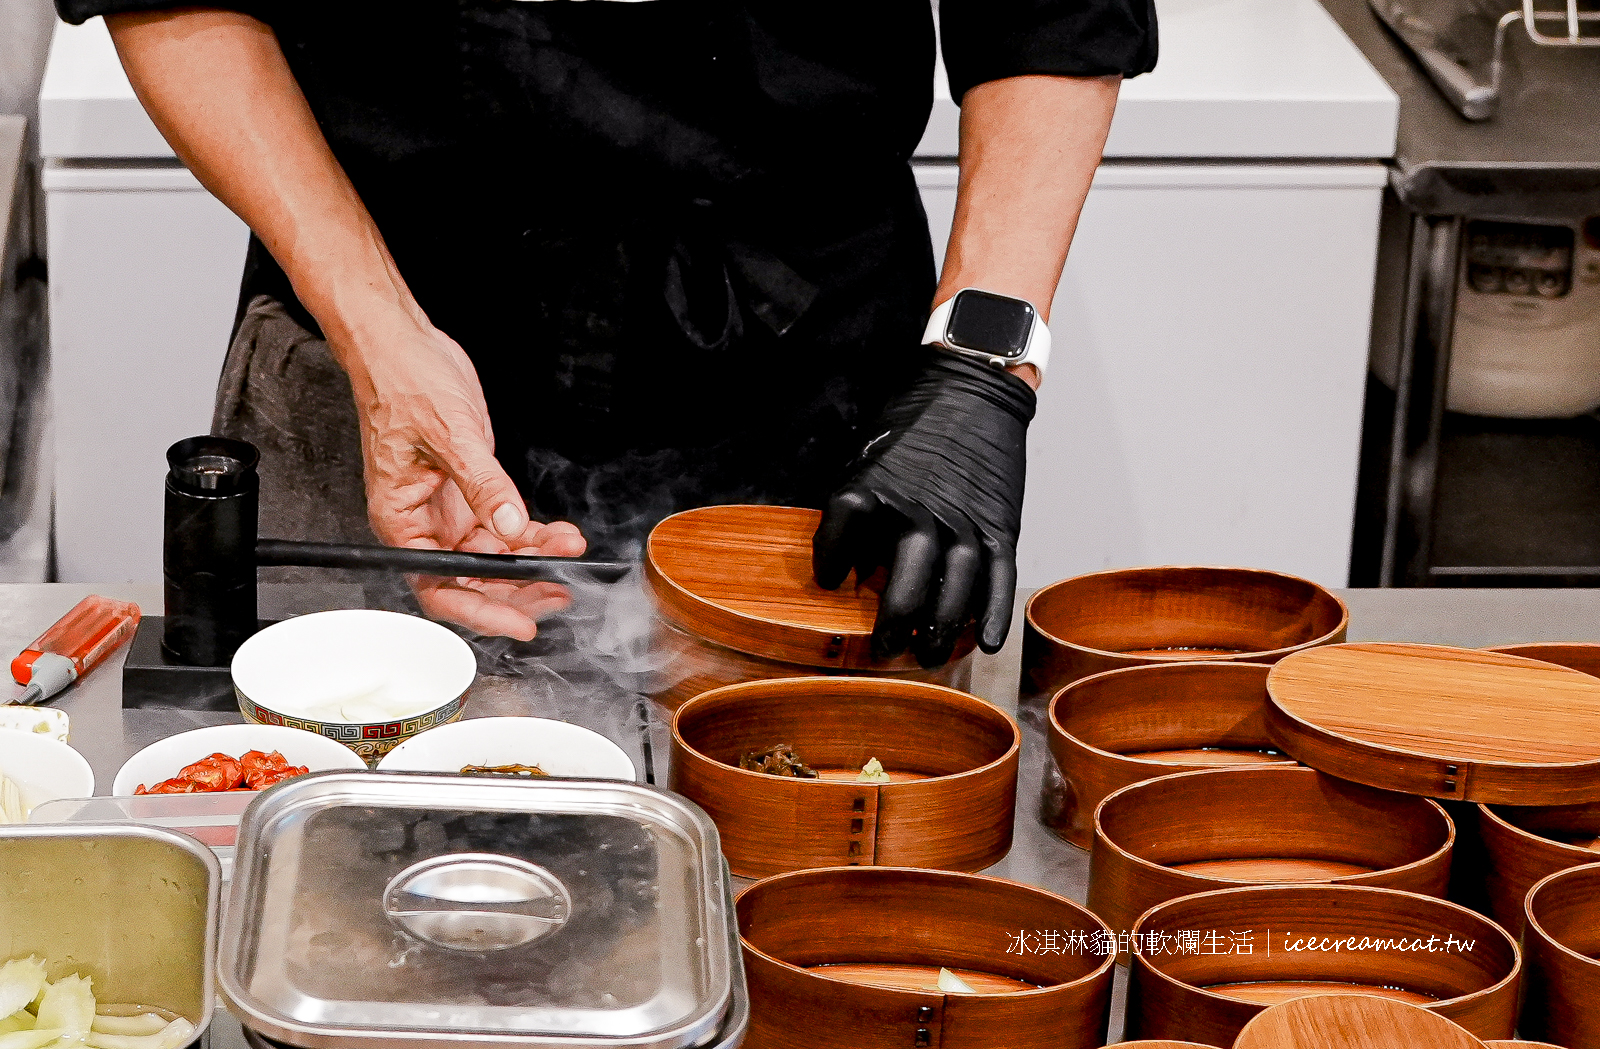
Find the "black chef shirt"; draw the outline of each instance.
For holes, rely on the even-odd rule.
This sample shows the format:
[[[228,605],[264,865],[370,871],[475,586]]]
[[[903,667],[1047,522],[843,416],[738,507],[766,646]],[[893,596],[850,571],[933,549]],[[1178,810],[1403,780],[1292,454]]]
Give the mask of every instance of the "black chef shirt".
[[[694,468],[660,460],[661,450],[734,445],[744,482],[761,472],[774,498],[814,502],[913,356],[935,280],[930,243],[908,162],[929,118],[934,65],[934,20],[927,0],[224,0],[271,26],[328,142],[372,214],[410,287],[431,320],[465,347],[483,379],[501,459],[525,490],[539,487],[540,453],[557,462],[643,461],[651,471]],[[983,81],[1024,74],[1134,75],[1151,69],[1156,54],[1153,0],[944,0],[938,18],[954,98]],[[269,293],[311,324],[273,260],[253,240],[242,300]],[[168,0],[56,0],[64,19],[176,6]],[[542,505],[561,514],[563,497],[546,493]],[[739,495],[725,486],[696,497]]]

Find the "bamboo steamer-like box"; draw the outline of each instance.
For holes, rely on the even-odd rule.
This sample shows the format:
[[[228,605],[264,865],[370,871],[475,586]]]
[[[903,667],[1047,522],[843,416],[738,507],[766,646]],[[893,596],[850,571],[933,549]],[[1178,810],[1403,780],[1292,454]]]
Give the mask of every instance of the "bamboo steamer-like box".
[[[974,696],[937,685],[884,678],[814,677],[773,679],[725,686],[691,699],[677,710],[673,723],[671,789],[700,805],[718,825],[723,852],[736,875],[757,878],[791,870],[858,864],[977,871],[1000,861],[1011,846],[1020,743],[1018,725],[1008,714]],[[784,743],[819,773],[816,779],[772,775],[739,767],[743,755],[764,752]],[[891,782],[860,782],[857,775],[871,757],[880,761]]]
[[[1265,726],[1267,664],[1200,662],[1140,666],[1105,672],[1075,681],[1058,692],[1050,704],[1047,731],[1049,745],[1062,783],[1056,797],[1047,797],[1046,823],[1055,833],[1085,850],[1092,844],[1094,808],[1109,794],[1131,784],[1167,774],[1221,766],[1270,763],[1295,764],[1294,760],[1276,751]]]
[[[1180,896],[1251,884],[1322,883],[1379,886],[1443,898],[1448,887],[1455,828],[1443,809],[1431,800],[1347,783],[1300,766],[1258,766],[1174,774],[1126,787],[1106,798],[1096,812],[1087,905],[1116,930],[1129,929],[1148,909]]]
[[[970,684],[975,631],[969,628],[958,641],[952,659],[941,667],[923,668],[909,652],[886,660],[873,657],[870,639],[878,608],[879,592],[852,576],[837,590],[824,590],[814,581],[811,542],[821,517],[818,511],[790,507],[734,505],[706,507],[682,512],[660,522],[649,535],[644,562],[645,582],[658,612],[653,642],[661,663],[651,687],[653,698],[672,711],[692,696],[729,684],[760,679],[835,674],[905,678],[966,689]]]
[[[1035,592],[1026,605],[1021,693],[1025,701],[1048,697],[1071,682],[1096,673],[1138,665],[1178,661],[1234,661],[1270,663],[1303,648],[1343,641],[1348,625],[1348,611],[1338,596],[1310,581],[1270,571],[1219,567],[1149,567],[1093,573],[1057,582]]]
[[[908,1049],[915,1046],[968,1049],[1089,1049],[1105,1044],[1114,963],[1110,954],[1061,947],[1106,941],[1111,931],[1088,911],[1059,895],[1021,884],[976,875],[897,868],[844,867],[782,874],[755,884],[741,894],[736,905],[751,999],[751,1022],[744,1049]],[[979,993],[948,993],[936,987],[940,968],[949,968]],[[1039,930],[1058,938],[1052,950],[1039,950]]]
[[[1526,928],[1523,940],[1528,966],[1526,1003],[1522,1016],[1522,1032],[1532,1038],[1544,1039],[1569,1049],[1600,1049],[1600,862],[1555,873],[1539,882],[1528,894],[1525,906]]]
[[[1496,920],[1515,936],[1523,935],[1526,897],[1534,885],[1550,875],[1568,868],[1600,862],[1600,803],[1558,806],[1478,806],[1479,826],[1487,857],[1486,879],[1491,913]]]
[[[1448,901],[1392,889],[1342,885],[1282,885],[1233,888],[1180,897],[1148,910],[1134,927],[1125,1031],[1130,1038],[1179,1038],[1229,1048],[1250,1020],[1269,1006],[1314,994],[1367,994],[1420,1005],[1458,1024],[1479,1038],[1510,1038],[1514,1034],[1522,972],[1518,946],[1502,928],[1481,915]],[[1188,938],[1199,936],[1198,950],[1189,950]]]

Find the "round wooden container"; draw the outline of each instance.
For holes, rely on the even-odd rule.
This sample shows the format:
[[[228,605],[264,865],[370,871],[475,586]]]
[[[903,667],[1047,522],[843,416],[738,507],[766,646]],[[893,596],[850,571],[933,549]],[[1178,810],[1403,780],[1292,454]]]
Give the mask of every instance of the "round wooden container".
[[[1600,803],[1564,806],[1479,806],[1479,826],[1487,857],[1486,879],[1491,912],[1496,921],[1518,938],[1524,931],[1526,894],[1535,884],[1557,871],[1600,861]]]
[[[851,576],[835,591],[817,586],[812,571],[812,537],[822,516],[816,511],[781,506],[709,506],[683,512],[659,522],[649,536],[644,564],[646,585],[658,610],[654,644],[660,665],[651,687],[652,697],[672,711],[692,696],[728,684],[759,679],[834,674],[899,677],[966,689],[970,684],[974,629],[964,633],[950,662],[938,668],[922,668],[909,653],[885,661],[872,658],[869,641],[878,610],[878,592]]]
[[[815,677],[774,679],[726,686],[701,695],[680,706],[673,720],[671,789],[702,806],[718,825],[723,852],[735,874],[756,879],[789,870],[846,865],[910,866],[967,871],[982,870],[1003,858],[1011,846],[1020,746],[1019,726],[1008,714],[974,696],[936,685],[882,678]],[[739,768],[741,755],[764,752],[785,743],[820,774],[816,779],[789,778]],[[892,779],[887,783],[857,782],[862,765],[876,757]]]
[[[1084,946],[1108,941],[1111,931],[1089,912],[1061,896],[1021,884],[976,875],[898,868],[845,867],[783,874],[754,884],[736,902],[753,1015],[744,1049],[910,1049],[916,1045],[953,1049],[1087,1049],[1105,1044],[1112,981],[1112,957]],[[945,993],[936,984],[939,968],[948,967],[981,994]]]
[[[1093,840],[1093,810],[1105,796],[1125,786],[1170,773],[1197,770],[1223,765],[1296,762],[1275,750],[1264,725],[1268,665],[1243,663],[1166,663],[1105,672],[1075,681],[1056,694],[1049,707],[1048,741],[1063,783],[1058,799],[1047,805],[1047,826],[1072,843],[1087,849]]]
[[[1393,790],[1461,801],[1523,805],[1558,805],[1600,802],[1600,679],[1555,664],[1499,653],[1434,645],[1361,643],[1335,645],[1294,653],[1274,666],[1268,676],[1267,729],[1283,750],[1310,766],[1345,779]]]
[[[1489,647],[1486,651],[1515,655],[1552,663],[1595,676],[1600,678],[1600,644],[1583,642],[1542,642]]]
[[[1392,889],[1342,885],[1295,885],[1234,888],[1181,897],[1148,910],[1135,925],[1128,997],[1127,1036],[1184,1038],[1230,1047],[1247,1022],[1268,1007],[1311,994],[1360,992],[1422,1005],[1485,1039],[1513,1036],[1522,966],[1516,944],[1498,925],[1458,904]],[[1197,952],[1187,949],[1198,936]]]
[[[1421,1049],[1485,1049],[1485,1043],[1454,1023],[1424,1008],[1367,995],[1330,995],[1298,999],[1266,1010],[1248,1022],[1232,1049],[1398,1049],[1402,1047]]]
[[[1528,969],[1526,1002],[1522,1016],[1521,1031],[1530,1037],[1547,1040],[1570,1049],[1600,1049],[1600,948],[1600,862],[1551,874],[1532,888],[1525,903],[1526,929],[1523,939]]]
[[[1039,590],[1028,600],[1025,617],[1022,692],[1024,698],[1041,698],[1084,676],[1129,666],[1176,661],[1241,661],[1270,663],[1295,650],[1344,640],[1349,614],[1341,599],[1317,584],[1296,577],[1261,570],[1205,567],[1149,567],[1094,573],[1054,583]]]
[[[1351,784],[1304,767],[1274,765],[1180,773],[1125,787],[1106,798],[1096,812],[1087,899],[1088,907],[1119,932],[1131,928],[1143,912],[1175,897],[1250,884],[1327,883],[1380,886],[1441,897],[1447,892],[1455,830],[1444,810],[1431,800]]]

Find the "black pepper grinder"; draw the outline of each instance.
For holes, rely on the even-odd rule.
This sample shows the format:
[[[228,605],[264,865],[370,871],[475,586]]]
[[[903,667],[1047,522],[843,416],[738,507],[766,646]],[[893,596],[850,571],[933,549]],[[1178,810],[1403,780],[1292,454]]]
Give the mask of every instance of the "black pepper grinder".
[[[249,443],[220,437],[202,436],[181,440],[168,450],[169,473],[166,478],[163,570],[165,618],[161,648],[167,658],[187,666],[226,667],[239,646],[257,629],[256,544],[259,499],[258,450]]]

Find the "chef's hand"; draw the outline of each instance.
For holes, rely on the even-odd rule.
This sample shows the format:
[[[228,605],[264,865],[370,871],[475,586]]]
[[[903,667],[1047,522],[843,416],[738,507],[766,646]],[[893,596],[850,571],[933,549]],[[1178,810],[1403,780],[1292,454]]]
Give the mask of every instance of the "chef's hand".
[[[531,521],[517,489],[493,454],[493,434],[479,379],[467,355],[454,341],[415,315],[388,320],[383,339],[362,339],[362,347],[333,346],[351,376],[362,433],[369,520],[378,539],[390,546],[577,557],[587,545],[575,526],[563,522],[547,524]],[[555,583],[413,577],[412,584],[424,612],[486,634],[529,640],[536,634],[536,620],[569,604],[567,589]]]
[[[1000,650],[1010,627],[1016,582],[1015,554],[1024,488],[1026,430],[1037,406],[1033,388],[1017,375],[931,348],[922,371],[905,391],[891,401],[857,461],[852,480],[832,497],[814,539],[814,570],[820,586],[838,588],[853,567],[863,579],[882,564],[890,568],[872,638],[875,657],[888,658],[910,648],[923,667],[948,662],[957,640],[974,614],[979,618],[978,644],[986,653]]]

